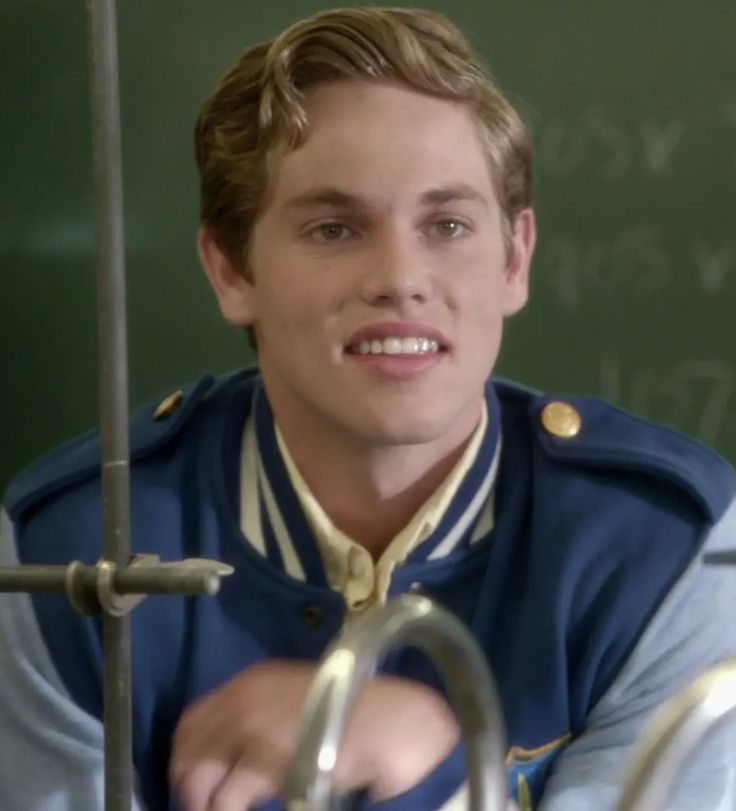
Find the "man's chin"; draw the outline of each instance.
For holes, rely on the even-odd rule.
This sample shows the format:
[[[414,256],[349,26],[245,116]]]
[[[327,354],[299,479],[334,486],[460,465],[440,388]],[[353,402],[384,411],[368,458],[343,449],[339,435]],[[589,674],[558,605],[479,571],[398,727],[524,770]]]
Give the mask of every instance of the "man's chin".
[[[448,420],[447,415],[425,414],[392,414],[381,413],[363,423],[359,429],[365,440],[374,446],[398,447],[403,446],[414,446],[435,443],[452,433],[454,426],[452,421]]]

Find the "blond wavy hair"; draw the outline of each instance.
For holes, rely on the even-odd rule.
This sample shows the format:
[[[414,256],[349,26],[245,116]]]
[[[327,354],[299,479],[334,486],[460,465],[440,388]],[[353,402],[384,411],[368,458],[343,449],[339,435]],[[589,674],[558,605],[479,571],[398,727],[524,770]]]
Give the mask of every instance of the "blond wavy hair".
[[[196,158],[200,176],[200,222],[210,229],[219,248],[239,263],[246,254],[253,226],[264,200],[269,181],[269,158],[275,148],[295,149],[306,139],[309,123],[303,104],[306,92],[321,84],[345,79],[396,84],[435,97],[467,104],[477,120],[502,210],[507,237],[520,211],[531,204],[532,188],[531,148],[522,120],[484,68],[461,32],[443,15],[423,10],[392,8],[345,8],[320,13],[294,24],[272,40],[248,48],[219,82],[204,104],[195,129]]]

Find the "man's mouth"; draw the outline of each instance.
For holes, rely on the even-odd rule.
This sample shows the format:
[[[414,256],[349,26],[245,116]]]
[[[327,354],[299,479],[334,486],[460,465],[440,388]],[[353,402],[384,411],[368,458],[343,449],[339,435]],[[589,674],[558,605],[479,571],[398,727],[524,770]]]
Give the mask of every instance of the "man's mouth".
[[[409,337],[389,336],[381,339],[362,340],[358,343],[349,345],[346,349],[347,354],[360,355],[418,355],[435,354],[448,350],[434,339],[421,336]]]

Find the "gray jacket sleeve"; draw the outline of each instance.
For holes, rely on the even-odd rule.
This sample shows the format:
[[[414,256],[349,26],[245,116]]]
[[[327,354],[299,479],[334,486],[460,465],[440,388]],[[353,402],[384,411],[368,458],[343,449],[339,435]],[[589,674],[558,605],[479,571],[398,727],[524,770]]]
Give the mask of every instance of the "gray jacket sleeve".
[[[97,811],[104,807],[103,776],[103,734],[100,722],[80,709],[69,697],[51,659],[36,621],[30,598],[24,594],[0,594],[0,808],[15,811]],[[0,566],[12,566],[18,562],[12,525],[6,513],[0,514]],[[143,811],[141,804],[136,800],[132,811]]]
[[[652,713],[663,701],[716,663],[736,658],[736,567],[705,565],[697,558],[682,576],[653,618],[632,655],[617,679],[590,715],[586,729],[561,755],[546,789],[539,811],[607,811],[614,809],[620,793],[620,784],[629,765],[632,747]],[[669,811],[733,811],[736,807],[736,717],[708,738],[683,772],[667,807]],[[736,504],[735,500],[705,541],[704,552],[736,548]]]

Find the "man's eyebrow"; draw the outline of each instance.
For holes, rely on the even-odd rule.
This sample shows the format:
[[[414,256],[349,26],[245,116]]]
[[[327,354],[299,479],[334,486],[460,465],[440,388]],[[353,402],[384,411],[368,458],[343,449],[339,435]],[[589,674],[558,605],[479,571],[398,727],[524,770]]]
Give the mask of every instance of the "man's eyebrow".
[[[288,200],[284,206],[289,210],[302,210],[321,207],[327,207],[362,211],[369,208],[368,203],[354,195],[335,187],[321,187],[307,191]]]
[[[461,183],[457,183],[428,190],[420,196],[420,202],[424,205],[440,205],[460,201],[471,201],[478,202],[485,206],[489,204],[486,196],[469,184]]]
[[[365,212],[372,208],[370,203],[358,196],[332,186],[313,188],[286,201],[285,208],[291,211],[307,210],[322,207],[327,207],[358,212]],[[456,183],[429,189],[420,195],[419,202],[422,206],[443,205],[448,203],[467,200],[480,203],[485,206],[489,205],[485,195],[471,185],[464,183]]]

